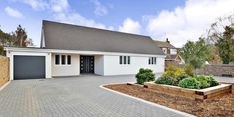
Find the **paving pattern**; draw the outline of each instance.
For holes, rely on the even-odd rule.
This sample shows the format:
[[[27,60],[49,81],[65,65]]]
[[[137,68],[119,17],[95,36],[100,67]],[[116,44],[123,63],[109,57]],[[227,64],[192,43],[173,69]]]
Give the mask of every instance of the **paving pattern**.
[[[103,89],[98,86],[109,83],[125,82],[130,81],[134,81],[134,76],[110,76],[106,77],[100,76],[88,76],[84,76],[68,78],[41,79],[31,80],[19,80],[13,81],[6,87],[0,92],[0,117],[175,117],[179,117],[183,116],[178,113],[171,111],[155,106],[126,97]]]

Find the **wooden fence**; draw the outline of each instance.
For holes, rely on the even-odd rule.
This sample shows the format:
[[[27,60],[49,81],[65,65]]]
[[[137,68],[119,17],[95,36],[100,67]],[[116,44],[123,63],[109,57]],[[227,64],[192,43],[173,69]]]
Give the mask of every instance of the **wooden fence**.
[[[205,65],[201,68],[196,70],[196,73],[199,74],[209,75],[220,76],[225,76],[234,77],[234,64],[207,64],[209,65]],[[172,63],[166,62],[167,65],[170,64],[171,64],[178,67],[183,68],[186,66],[183,64]],[[168,67],[168,66],[165,66],[165,70]]]

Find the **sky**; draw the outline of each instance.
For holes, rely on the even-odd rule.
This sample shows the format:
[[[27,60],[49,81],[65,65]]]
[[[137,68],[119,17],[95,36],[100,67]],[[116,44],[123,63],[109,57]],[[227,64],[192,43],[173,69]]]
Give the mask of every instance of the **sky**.
[[[173,45],[177,47],[181,47],[189,40],[194,41],[198,40],[199,37],[204,35],[211,24],[216,21],[219,17],[223,17],[234,14],[234,0],[144,0],[146,1],[138,0],[0,0],[0,28],[4,31],[9,33],[16,30],[16,28],[19,24],[26,29],[29,38],[31,38],[36,46],[40,45],[41,32],[42,20],[48,20],[91,27],[130,33],[150,36],[152,39],[156,40],[165,41],[167,37]]]

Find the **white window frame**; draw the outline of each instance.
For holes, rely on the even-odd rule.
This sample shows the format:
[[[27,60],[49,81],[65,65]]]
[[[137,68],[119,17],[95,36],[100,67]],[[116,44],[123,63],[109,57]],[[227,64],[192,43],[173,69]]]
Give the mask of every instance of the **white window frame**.
[[[162,48],[163,52],[166,54],[168,54],[168,49],[166,48]]]
[[[170,54],[175,55],[177,54],[177,49],[170,49]]]
[[[131,56],[119,56],[119,64],[122,65],[130,65],[131,63]]]
[[[149,57],[148,60],[148,65],[157,65],[157,57]]]
[[[72,56],[68,54],[55,54],[54,60],[54,64],[57,66],[71,66],[72,63]],[[59,57],[59,64],[56,64],[56,55],[60,56]],[[66,56],[65,57],[65,64],[62,64],[62,55]],[[67,59],[68,61],[68,56],[70,56],[70,61],[71,65],[70,63],[69,65]]]

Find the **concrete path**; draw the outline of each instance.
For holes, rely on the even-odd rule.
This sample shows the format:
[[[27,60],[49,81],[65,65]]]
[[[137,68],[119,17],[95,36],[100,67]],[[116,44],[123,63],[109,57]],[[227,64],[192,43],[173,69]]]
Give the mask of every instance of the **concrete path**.
[[[234,83],[234,77],[225,77],[215,76],[214,78],[218,81],[220,82],[233,83]]]
[[[115,76],[111,77],[95,76],[79,76],[81,77],[66,78],[62,78],[39,80],[21,80],[13,81],[6,87],[0,92],[0,117],[176,117],[176,116],[180,117],[185,116],[174,111],[170,111],[166,109],[149,104],[124,96],[105,90],[99,87],[101,84],[124,82],[135,81],[134,76]]]

